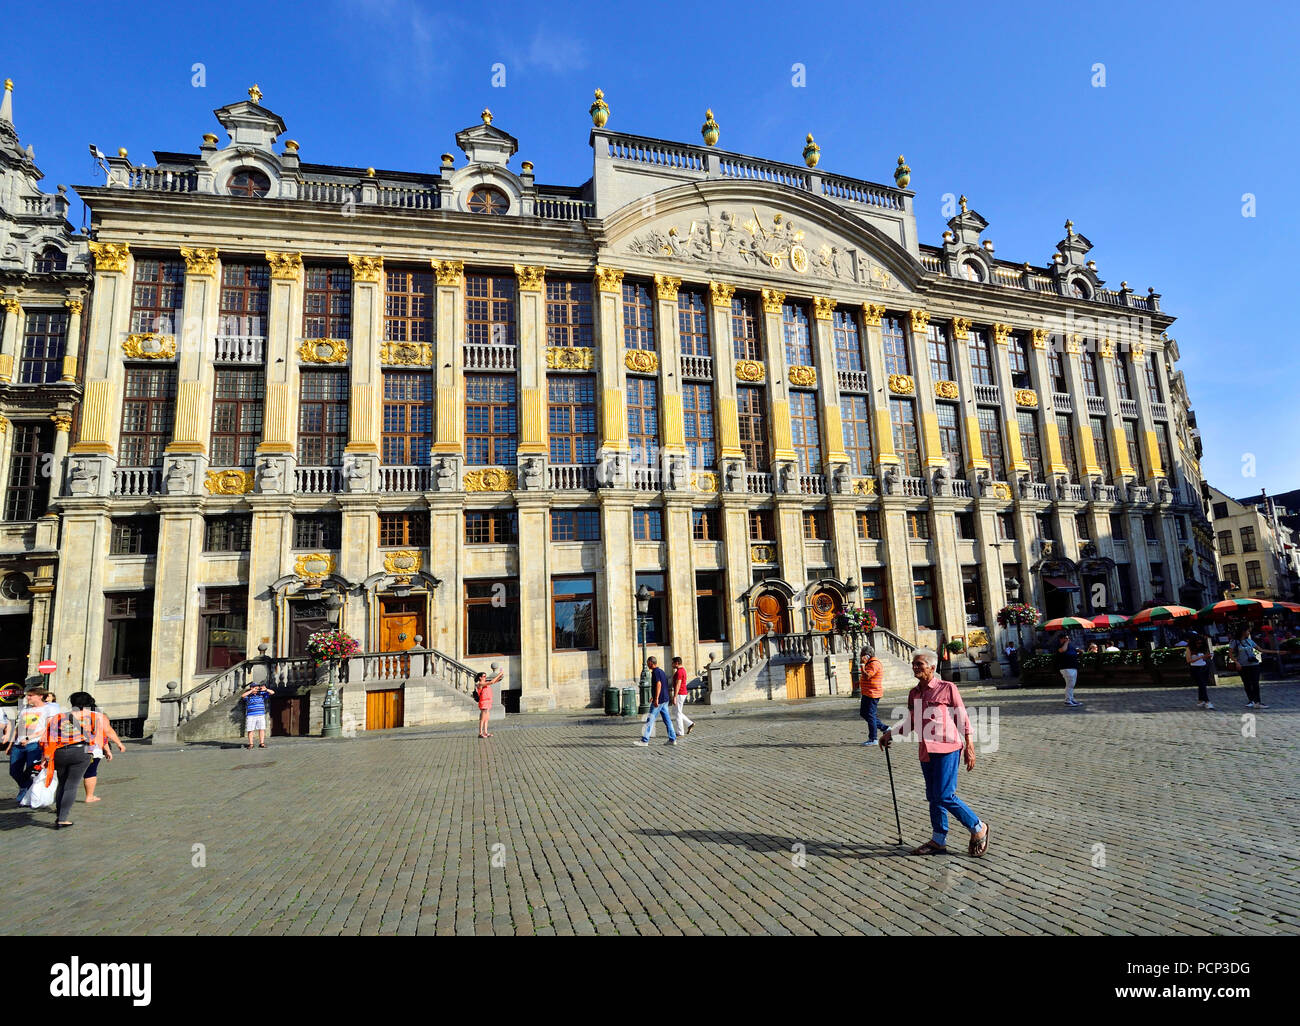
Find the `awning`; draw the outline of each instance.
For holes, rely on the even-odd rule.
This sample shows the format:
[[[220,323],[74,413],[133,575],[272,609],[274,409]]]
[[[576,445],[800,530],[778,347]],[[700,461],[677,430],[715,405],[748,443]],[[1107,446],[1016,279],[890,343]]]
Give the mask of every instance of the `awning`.
[[[1044,577],[1045,582],[1060,591],[1080,591],[1079,586],[1071,583],[1068,579],[1056,577]]]

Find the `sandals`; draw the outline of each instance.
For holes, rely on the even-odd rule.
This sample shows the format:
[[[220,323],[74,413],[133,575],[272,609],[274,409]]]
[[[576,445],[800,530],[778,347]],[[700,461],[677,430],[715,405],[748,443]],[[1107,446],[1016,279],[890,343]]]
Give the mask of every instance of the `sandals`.
[[[988,849],[989,839],[989,826],[985,822],[983,834],[977,837],[972,837],[969,843],[968,852],[971,856],[978,858],[983,857],[986,853]]]
[[[931,839],[911,851],[910,854],[919,855],[946,854],[948,850],[946,846],[938,845]]]
[[[267,747],[265,743],[260,743],[258,747],[264,749]]]

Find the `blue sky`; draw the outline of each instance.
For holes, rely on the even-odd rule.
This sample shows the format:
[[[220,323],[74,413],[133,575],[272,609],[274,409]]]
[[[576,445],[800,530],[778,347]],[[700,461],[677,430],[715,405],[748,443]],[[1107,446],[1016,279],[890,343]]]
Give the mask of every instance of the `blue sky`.
[[[721,124],[723,148],[797,162],[806,132],[815,133],[825,170],[887,182],[900,152],[909,159],[921,240],[939,242],[944,194],[967,193],[1002,258],[1046,262],[1068,216],[1095,247],[1091,254],[1109,287],[1157,288],[1174,325],[1205,445],[1204,468],[1213,483],[1235,496],[1300,487],[1300,405],[1297,401],[1292,259],[1300,210],[1294,50],[1300,38],[1300,7],[1274,4],[885,4],[799,5],[763,3],[657,4],[442,4],[412,0],[333,0],[304,4],[226,1],[220,4],[10,5],[0,49],[0,75],[16,80],[15,114],[24,143],[33,143],[48,186],[94,182],[87,143],[145,162],[153,149],[195,151],[204,132],[219,131],[210,110],[241,98],[255,80],[308,161],[431,171],[486,104],[547,184],[581,184],[591,173],[587,110],[594,86],[605,89],[613,129],[698,143],[706,106]],[[495,64],[505,65],[505,87],[491,86]],[[1255,217],[1243,216],[1243,194],[1254,196]],[[194,86],[194,64],[203,64],[204,86]],[[1095,87],[1097,63],[1105,65],[1105,86]],[[793,84],[796,63],[804,66],[804,86]]]

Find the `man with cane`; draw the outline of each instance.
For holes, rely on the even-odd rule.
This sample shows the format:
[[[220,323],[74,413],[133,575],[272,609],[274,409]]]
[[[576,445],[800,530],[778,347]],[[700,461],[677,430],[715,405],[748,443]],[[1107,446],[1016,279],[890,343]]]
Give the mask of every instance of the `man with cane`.
[[[963,757],[968,772],[974,769],[975,755],[971,724],[956,686],[936,675],[938,657],[932,650],[918,649],[913,654],[912,670],[919,683],[909,692],[907,713],[897,729],[900,736],[920,730],[920,762],[931,812],[932,838],[913,850],[910,854],[943,854],[947,852],[948,812],[952,813],[970,831],[969,854],[980,858],[987,853],[990,829],[956,794],[959,752]],[[880,738],[880,747],[888,753],[894,728],[886,728]]]

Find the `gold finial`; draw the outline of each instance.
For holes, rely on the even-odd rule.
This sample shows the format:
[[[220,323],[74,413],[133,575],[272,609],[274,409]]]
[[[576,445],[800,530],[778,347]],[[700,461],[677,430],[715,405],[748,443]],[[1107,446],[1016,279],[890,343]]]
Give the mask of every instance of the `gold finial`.
[[[715,120],[711,109],[706,109],[706,119],[701,129],[702,137],[707,146],[714,146],[718,141],[720,133],[720,128]]]
[[[126,158],[128,154],[127,148],[123,147],[119,147],[118,152],[118,156],[121,158]]]
[[[1073,220],[1067,219],[1065,223],[1065,228],[1067,233],[1067,237],[1072,238],[1074,234],[1073,229]]]
[[[594,93],[595,99],[589,109],[589,113],[596,128],[602,128],[607,123],[610,112],[608,105],[604,99],[603,89],[597,88]]]
[[[366,170],[366,175],[369,177],[376,177],[376,169],[373,167],[368,167]]]
[[[895,181],[898,188],[907,188],[910,182],[910,173],[911,169],[906,164],[904,156],[900,155],[897,162],[897,166],[894,172]]]
[[[6,78],[4,82],[4,91],[13,91],[13,80],[10,78]]]
[[[248,94],[251,100],[255,103],[260,103],[263,94],[259,87],[256,83],[248,89]]]
[[[484,124],[489,125],[492,123],[493,115],[489,108],[485,107],[481,113],[481,118]]]
[[[814,141],[814,136],[809,132],[806,137],[806,143],[802,154],[806,164],[809,168],[813,168],[817,165],[820,155],[820,148]]]
[[[962,213],[964,214],[968,212],[968,202],[967,198],[964,194],[960,196],[959,201]]]

